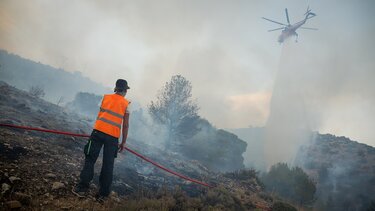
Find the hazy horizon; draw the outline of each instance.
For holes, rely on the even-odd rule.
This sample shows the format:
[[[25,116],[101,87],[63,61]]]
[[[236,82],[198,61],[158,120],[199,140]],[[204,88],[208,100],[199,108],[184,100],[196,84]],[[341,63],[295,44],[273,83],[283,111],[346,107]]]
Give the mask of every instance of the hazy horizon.
[[[276,42],[280,31],[268,33],[267,30],[278,27],[278,25],[262,20],[262,16],[285,23],[284,8],[288,8],[291,22],[294,23],[302,19],[308,5],[318,15],[307,22],[306,27],[318,27],[318,31],[297,30],[300,36],[296,44],[298,51],[291,54],[295,63],[292,76],[285,79],[299,88],[309,116],[309,125],[312,130],[347,137],[360,142],[375,146],[375,131],[371,128],[375,123],[375,85],[372,81],[375,77],[373,53],[375,29],[374,16],[375,2],[369,0],[358,2],[348,1],[305,1],[289,0],[284,2],[270,1],[139,1],[113,1],[106,3],[95,1],[75,1],[68,4],[64,1],[10,1],[0,2],[0,48],[29,59],[73,72],[80,71],[85,76],[111,89],[117,77],[127,79],[131,88],[128,98],[138,102],[144,107],[156,98],[156,93],[173,75],[180,74],[192,82],[193,94],[200,108],[199,114],[220,128],[245,128],[251,126],[265,126],[270,114],[270,105],[281,60],[282,45]]]

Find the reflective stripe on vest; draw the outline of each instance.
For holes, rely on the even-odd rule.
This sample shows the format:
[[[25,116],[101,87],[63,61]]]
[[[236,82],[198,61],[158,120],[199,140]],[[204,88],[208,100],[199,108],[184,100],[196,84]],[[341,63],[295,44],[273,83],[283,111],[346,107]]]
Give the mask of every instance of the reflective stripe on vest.
[[[97,120],[100,120],[107,123],[117,127],[121,129],[121,124],[119,124],[105,118],[101,117],[102,118],[97,118]]]
[[[105,109],[101,107],[100,110],[102,112],[106,112],[114,116],[121,118],[123,118],[123,115],[117,113],[110,110]]]
[[[98,115],[95,123],[94,128],[95,129],[112,136],[118,138],[120,137],[123,118],[127,107],[129,103],[123,96],[116,94],[112,94],[108,95],[104,95]]]

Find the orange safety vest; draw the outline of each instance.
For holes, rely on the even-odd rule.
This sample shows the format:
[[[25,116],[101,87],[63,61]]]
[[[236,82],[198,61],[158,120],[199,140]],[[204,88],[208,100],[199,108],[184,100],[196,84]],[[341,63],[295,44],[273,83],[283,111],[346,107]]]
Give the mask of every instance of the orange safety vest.
[[[120,137],[121,131],[122,121],[129,103],[123,96],[116,94],[109,94],[104,96],[101,105],[94,127],[97,130],[112,136],[118,138]]]

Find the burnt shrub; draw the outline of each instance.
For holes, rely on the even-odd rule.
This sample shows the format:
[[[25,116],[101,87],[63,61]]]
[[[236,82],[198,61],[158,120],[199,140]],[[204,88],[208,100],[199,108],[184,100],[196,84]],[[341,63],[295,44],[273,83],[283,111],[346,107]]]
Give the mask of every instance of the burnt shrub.
[[[45,95],[44,88],[42,86],[38,85],[33,85],[35,86],[31,86],[29,90],[29,94],[33,96],[34,97],[39,98],[43,98]]]

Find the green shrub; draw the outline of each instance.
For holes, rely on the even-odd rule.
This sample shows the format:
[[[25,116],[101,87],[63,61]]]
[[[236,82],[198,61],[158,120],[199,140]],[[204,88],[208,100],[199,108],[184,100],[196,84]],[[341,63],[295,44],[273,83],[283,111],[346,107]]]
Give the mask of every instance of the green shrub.
[[[311,205],[314,201],[314,197],[316,190],[315,184],[301,168],[297,167],[289,168],[286,163],[279,163],[271,167],[270,171],[263,177],[263,181],[268,191],[275,192],[282,197],[290,200],[301,205]]]
[[[272,207],[272,211],[297,211],[297,209],[289,204],[282,202],[275,202]]]
[[[234,210],[245,210],[240,200],[231,194],[226,190],[223,188],[213,188],[215,189],[211,189],[202,197],[202,201],[205,205],[205,207],[213,207],[216,209],[221,209],[218,207],[224,207],[225,209]]]
[[[197,197],[190,197],[186,195],[187,194],[177,187],[174,191],[162,190],[164,189],[159,190],[156,194],[145,194],[139,195],[137,194],[130,198],[123,204],[119,206],[117,210],[168,210],[172,211],[187,210],[250,210],[256,207],[250,202],[244,204],[235,196],[223,187],[219,187],[217,188],[209,189],[208,191]]]

